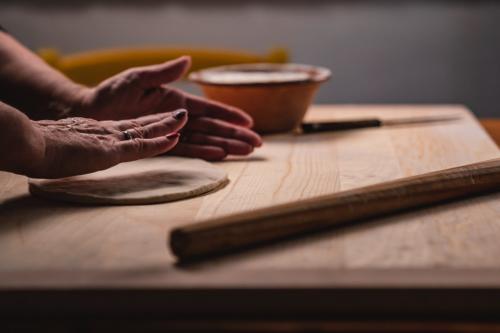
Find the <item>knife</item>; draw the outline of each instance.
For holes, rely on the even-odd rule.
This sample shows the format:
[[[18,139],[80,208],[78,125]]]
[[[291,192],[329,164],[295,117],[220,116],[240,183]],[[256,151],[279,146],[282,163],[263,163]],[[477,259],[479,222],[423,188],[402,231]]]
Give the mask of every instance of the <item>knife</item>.
[[[438,117],[418,117],[394,119],[365,118],[361,119],[347,120],[324,122],[313,122],[301,124],[302,132],[305,134],[332,131],[338,131],[363,128],[389,126],[393,126],[415,124],[421,124],[456,120],[460,118],[459,116],[440,116]]]

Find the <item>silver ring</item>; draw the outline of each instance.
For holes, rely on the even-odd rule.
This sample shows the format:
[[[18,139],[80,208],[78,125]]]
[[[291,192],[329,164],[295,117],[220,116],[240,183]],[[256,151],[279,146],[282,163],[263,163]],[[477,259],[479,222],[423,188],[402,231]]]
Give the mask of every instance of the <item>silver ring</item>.
[[[133,139],[132,133],[130,131],[126,130],[124,131],[122,131],[122,133],[124,137],[125,140],[129,140]]]

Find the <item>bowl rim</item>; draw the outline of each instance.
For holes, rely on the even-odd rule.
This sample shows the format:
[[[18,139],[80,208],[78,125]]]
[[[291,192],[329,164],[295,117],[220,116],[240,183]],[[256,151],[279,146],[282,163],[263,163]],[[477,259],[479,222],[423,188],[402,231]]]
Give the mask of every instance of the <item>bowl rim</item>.
[[[281,64],[277,63],[246,63],[244,64],[237,64],[212,67],[190,73],[188,77],[190,81],[201,85],[212,86],[229,86],[233,87],[238,86],[269,86],[311,83],[319,83],[327,81],[331,76],[331,70],[325,67],[311,65],[291,63],[285,63]],[[285,82],[266,82],[236,83],[230,83],[208,82],[203,79],[203,73],[231,71],[231,70],[248,71],[270,70],[275,71],[302,72],[306,72],[310,74],[307,78],[287,81]]]

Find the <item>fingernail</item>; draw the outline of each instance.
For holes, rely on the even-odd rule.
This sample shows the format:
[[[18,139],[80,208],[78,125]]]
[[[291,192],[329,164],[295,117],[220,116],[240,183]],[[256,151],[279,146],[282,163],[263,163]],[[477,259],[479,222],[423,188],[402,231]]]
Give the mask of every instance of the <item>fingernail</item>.
[[[174,119],[179,120],[183,119],[187,114],[187,111],[185,110],[177,110],[179,111],[174,112],[173,117]]]
[[[170,134],[169,134],[165,137],[169,140],[174,140],[180,137],[180,133],[172,133]]]

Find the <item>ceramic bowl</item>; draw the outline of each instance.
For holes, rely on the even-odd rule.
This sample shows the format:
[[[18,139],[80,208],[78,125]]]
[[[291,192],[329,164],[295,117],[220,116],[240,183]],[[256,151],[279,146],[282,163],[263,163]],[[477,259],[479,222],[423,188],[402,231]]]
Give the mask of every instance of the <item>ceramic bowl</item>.
[[[254,120],[254,130],[262,134],[285,132],[293,130],[299,126],[321,83],[327,80],[331,75],[330,69],[308,65],[290,64],[274,64],[261,63],[253,64],[231,65],[211,68],[189,74],[189,79],[200,85],[207,98],[238,107],[248,113]]]

